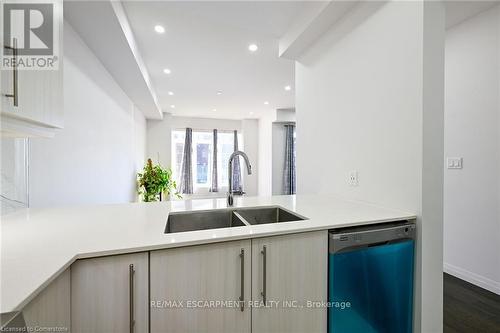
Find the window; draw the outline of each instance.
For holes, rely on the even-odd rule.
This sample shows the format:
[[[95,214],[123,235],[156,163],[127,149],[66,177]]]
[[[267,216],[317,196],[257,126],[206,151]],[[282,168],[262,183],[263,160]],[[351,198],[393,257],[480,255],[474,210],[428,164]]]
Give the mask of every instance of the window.
[[[185,131],[172,131],[172,168],[175,180],[179,183],[179,176],[181,173],[182,163],[182,159],[184,148],[185,135]]]
[[[193,169],[193,176],[194,180],[193,184],[195,188],[198,187],[210,188],[211,173],[212,165],[212,157],[213,135],[211,132],[197,132],[193,131],[193,153],[192,157]]]
[[[211,187],[213,160],[213,130],[193,130],[192,156],[193,189],[195,194],[208,194]],[[227,191],[228,183],[228,164],[229,158],[234,150],[234,135],[232,131],[218,131],[218,145],[217,149],[218,153],[217,159],[218,169],[218,180],[219,192],[223,193]],[[185,130],[172,130],[172,168],[174,178],[179,184],[182,165],[182,159],[184,150]],[[239,149],[243,149],[242,135],[238,134]]]
[[[218,181],[219,187],[228,187],[228,163],[230,155],[234,152],[234,134],[230,132],[222,132],[218,134],[218,148],[217,146],[218,154]],[[242,147],[240,135],[238,135],[239,149]]]

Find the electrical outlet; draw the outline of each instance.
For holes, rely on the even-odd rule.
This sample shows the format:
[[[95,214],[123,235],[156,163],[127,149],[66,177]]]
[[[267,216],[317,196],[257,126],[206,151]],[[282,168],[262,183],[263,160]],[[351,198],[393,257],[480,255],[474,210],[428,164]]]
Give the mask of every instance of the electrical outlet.
[[[359,171],[354,170],[350,172],[349,171],[348,181],[349,185],[354,187],[359,185],[358,172]]]
[[[450,169],[462,169],[463,165],[463,159],[460,157],[448,157],[447,160],[447,168]]]

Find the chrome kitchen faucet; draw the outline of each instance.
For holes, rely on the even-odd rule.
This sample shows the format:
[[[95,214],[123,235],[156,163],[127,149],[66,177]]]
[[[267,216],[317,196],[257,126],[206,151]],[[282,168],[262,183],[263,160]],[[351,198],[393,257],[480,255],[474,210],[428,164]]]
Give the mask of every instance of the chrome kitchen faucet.
[[[234,151],[231,155],[229,159],[228,166],[228,182],[229,184],[228,189],[228,193],[227,202],[228,206],[233,206],[233,191],[232,178],[233,162],[234,158],[240,155],[244,158],[247,169],[248,176],[249,175],[253,174],[252,173],[251,165],[248,156],[242,151],[237,150],[239,151]]]

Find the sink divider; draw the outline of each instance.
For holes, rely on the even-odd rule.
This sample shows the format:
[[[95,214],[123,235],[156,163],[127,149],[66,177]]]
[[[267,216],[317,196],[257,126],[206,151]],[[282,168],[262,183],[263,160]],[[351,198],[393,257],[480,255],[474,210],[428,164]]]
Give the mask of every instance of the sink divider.
[[[251,226],[251,224],[243,217],[236,211],[231,212],[237,217],[247,226]]]

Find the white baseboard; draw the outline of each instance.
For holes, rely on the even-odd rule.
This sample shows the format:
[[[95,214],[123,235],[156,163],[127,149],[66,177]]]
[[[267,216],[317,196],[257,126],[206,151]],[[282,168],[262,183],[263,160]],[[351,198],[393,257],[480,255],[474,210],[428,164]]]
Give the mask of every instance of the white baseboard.
[[[485,277],[450,264],[444,263],[444,272],[466,281],[470,283],[492,292],[496,294],[500,295],[500,283]]]

